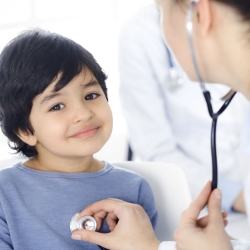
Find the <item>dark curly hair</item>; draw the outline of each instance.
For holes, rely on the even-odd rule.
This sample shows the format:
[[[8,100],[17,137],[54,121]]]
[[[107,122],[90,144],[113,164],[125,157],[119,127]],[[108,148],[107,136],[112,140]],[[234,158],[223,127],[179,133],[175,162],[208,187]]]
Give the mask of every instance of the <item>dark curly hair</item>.
[[[16,153],[21,153],[28,157],[33,157],[37,155],[35,147],[30,146],[23,142],[16,134],[20,131],[34,133],[29,117],[31,112],[33,99],[47,88],[60,73],[60,79],[55,87],[55,91],[58,91],[67,85],[75,76],[79,74],[84,67],[87,67],[94,75],[98,81],[107,99],[107,90],[105,81],[107,77],[100,66],[89,52],[80,45],[73,41],[60,35],[39,29],[30,31],[26,31],[22,33],[5,46],[0,56],[0,123],[2,131],[8,138],[10,147],[16,151]]]

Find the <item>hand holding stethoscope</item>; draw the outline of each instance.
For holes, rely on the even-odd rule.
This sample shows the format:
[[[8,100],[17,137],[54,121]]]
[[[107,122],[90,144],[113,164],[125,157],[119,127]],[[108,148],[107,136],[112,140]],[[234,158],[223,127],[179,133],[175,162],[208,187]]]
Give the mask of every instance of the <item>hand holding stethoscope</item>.
[[[105,234],[88,230],[75,230],[72,234],[72,239],[85,241],[114,250],[142,249],[144,250],[153,249],[157,249],[160,243],[156,237],[149,218],[144,209],[139,205],[130,203],[117,199],[110,198],[104,200],[98,201],[86,207],[83,211],[79,213],[79,217],[82,218],[87,215],[91,215],[94,217],[98,217],[99,220],[106,218],[106,222],[112,232]]]

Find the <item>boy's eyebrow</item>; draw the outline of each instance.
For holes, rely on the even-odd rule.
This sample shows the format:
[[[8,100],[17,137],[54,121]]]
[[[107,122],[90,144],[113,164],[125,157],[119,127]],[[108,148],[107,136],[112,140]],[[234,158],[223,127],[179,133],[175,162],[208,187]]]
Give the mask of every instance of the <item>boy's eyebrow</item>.
[[[80,85],[81,87],[85,88],[97,85],[99,85],[98,81],[94,80],[91,80],[89,83]]]
[[[58,92],[55,93],[53,93],[44,97],[40,104],[42,105],[43,104],[46,102],[47,102],[52,99],[62,94]]]
[[[56,97],[61,95],[61,93],[59,92],[55,92],[57,93],[53,93],[44,97],[40,104],[42,105],[43,103],[47,102],[52,99]],[[84,88],[90,87],[92,86],[99,85],[98,81],[94,80],[92,80],[92,81],[86,84],[81,84],[80,86]]]

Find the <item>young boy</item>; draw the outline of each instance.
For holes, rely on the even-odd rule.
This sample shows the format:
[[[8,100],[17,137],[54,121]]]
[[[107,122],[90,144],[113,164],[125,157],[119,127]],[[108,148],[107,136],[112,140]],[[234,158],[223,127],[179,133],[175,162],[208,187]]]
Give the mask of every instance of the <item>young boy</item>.
[[[106,76],[91,54],[78,44],[67,38],[41,30],[24,32],[9,43],[4,49],[0,57],[0,118],[2,131],[9,138],[12,148],[30,158],[27,162],[17,164],[0,172],[0,250],[33,250],[39,249],[46,250],[58,249],[63,250],[76,249],[100,249],[96,245],[71,239],[70,222],[73,215],[95,201],[110,197],[117,198],[130,202],[140,204],[148,214],[153,225],[156,225],[157,213],[154,203],[152,192],[148,184],[144,179],[132,172],[121,169],[106,162],[102,162],[93,158],[93,154],[101,149],[110,136],[112,128],[112,115],[107,100]],[[104,220],[100,232],[110,232]]]

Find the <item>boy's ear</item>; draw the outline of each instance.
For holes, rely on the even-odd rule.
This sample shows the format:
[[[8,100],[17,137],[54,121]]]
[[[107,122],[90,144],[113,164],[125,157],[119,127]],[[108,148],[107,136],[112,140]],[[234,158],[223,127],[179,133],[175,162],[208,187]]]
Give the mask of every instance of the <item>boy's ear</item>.
[[[22,141],[31,146],[35,146],[37,144],[37,140],[35,135],[31,134],[31,132],[30,132],[19,130],[17,134],[17,135]]]

